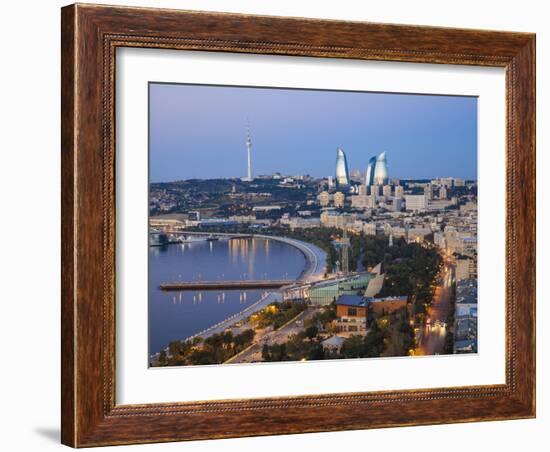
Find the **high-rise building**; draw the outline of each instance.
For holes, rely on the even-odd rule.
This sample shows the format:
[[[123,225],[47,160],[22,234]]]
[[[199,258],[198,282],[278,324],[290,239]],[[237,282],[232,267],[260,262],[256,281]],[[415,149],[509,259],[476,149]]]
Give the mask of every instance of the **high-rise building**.
[[[424,190],[424,194],[428,200],[432,200],[433,198],[433,187],[431,183],[429,183],[425,185]]]
[[[382,191],[384,197],[388,198],[392,196],[392,189],[391,185],[384,185]]]
[[[376,161],[376,157],[371,157],[369,161],[366,173],[365,182],[365,186],[372,186],[374,183],[374,177]]]
[[[381,185],[386,185],[388,182],[388,171],[386,157],[386,153],[382,152],[376,160],[374,175],[374,184]]]
[[[397,197],[393,198],[392,206],[392,210],[396,212],[403,210],[403,206],[404,204],[403,198],[400,198]]]
[[[439,191],[439,198],[442,199],[447,199],[448,193],[447,188],[446,186],[442,186]]]
[[[337,149],[336,170],[335,174],[336,184],[337,188],[344,188],[350,186],[350,179],[347,161],[344,151],[340,148]]]
[[[399,185],[398,184],[395,188],[395,197],[398,198],[403,198],[404,194],[404,190],[403,186]]]
[[[371,193],[368,197],[369,201],[368,202],[368,207],[371,208],[376,208],[377,206],[377,199],[376,195]]]

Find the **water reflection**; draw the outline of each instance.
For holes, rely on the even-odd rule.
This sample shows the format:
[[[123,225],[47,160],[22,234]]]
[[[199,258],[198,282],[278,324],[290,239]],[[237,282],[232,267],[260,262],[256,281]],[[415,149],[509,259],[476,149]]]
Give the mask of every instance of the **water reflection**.
[[[161,282],[177,281],[269,279],[293,279],[298,277],[306,264],[303,254],[295,248],[281,242],[262,239],[235,239],[231,240],[206,241],[149,248],[149,337],[150,351],[155,352],[166,346],[170,341],[188,337],[238,312],[261,298],[262,290],[247,290],[203,291],[162,292],[157,288]]]

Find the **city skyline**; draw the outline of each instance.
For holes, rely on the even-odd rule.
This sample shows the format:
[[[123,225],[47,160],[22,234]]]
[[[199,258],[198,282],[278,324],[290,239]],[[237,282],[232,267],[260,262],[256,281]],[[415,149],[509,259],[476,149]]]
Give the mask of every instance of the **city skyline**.
[[[346,153],[350,170],[366,172],[371,156],[387,152],[390,156],[388,163],[392,177],[418,179],[448,176],[477,180],[477,98],[452,96],[262,88],[167,84],[150,83],[150,178],[152,183],[191,179],[247,178],[247,154],[248,126],[252,129],[255,144],[252,154],[253,175],[280,173],[287,174],[307,174],[317,177],[334,176],[334,151],[340,147]],[[298,151],[301,155],[300,159],[295,158]]]

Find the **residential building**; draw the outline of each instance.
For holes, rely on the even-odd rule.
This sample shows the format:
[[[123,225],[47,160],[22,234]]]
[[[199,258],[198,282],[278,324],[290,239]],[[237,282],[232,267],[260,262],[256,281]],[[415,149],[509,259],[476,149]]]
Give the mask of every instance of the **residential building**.
[[[456,285],[455,322],[454,328],[455,332],[455,338],[454,349],[455,353],[473,353],[477,352],[477,332],[478,322],[477,317],[478,313],[477,300],[477,279],[466,280],[458,281]]]
[[[318,196],[319,204],[324,207],[328,206],[330,203],[332,199],[332,197],[329,193],[328,191],[322,191]]]
[[[333,324],[340,333],[366,334],[367,330],[367,318],[368,310],[366,301],[362,296],[356,295],[340,295],[336,301],[336,319]]]
[[[405,207],[407,211],[414,211],[421,212],[427,210],[427,200],[425,195],[405,195]]]
[[[368,223],[365,223],[363,227],[363,232],[367,235],[376,235],[377,233],[377,227],[376,223],[372,222]]]
[[[301,218],[291,218],[288,224],[291,230],[300,229],[304,229],[319,228],[321,225],[320,218]]]
[[[396,297],[372,298],[367,298],[366,300],[370,313],[379,316],[389,315],[398,310],[407,307],[408,300],[407,296],[394,296]]]
[[[398,198],[403,198],[404,196],[404,187],[400,185],[397,185],[395,188],[395,197]]]
[[[457,187],[464,187],[465,185],[465,180],[463,179],[455,178],[454,181],[454,186]]]
[[[333,211],[323,211],[320,216],[320,222],[322,226],[330,228],[331,227],[342,229],[345,229],[346,225],[352,222],[357,218],[356,215],[351,215],[347,213],[340,213]]]
[[[424,195],[428,201],[433,199],[433,187],[431,183],[429,183],[425,185],[424,190]]]
[[[335,193],[333,197],[334,205],[335,207],[340,208],[344,207],[345,203],[345,194],[339,191]]]
[[[402,211],[404,207],[405,204],[403,198],[399,197],[394,197],[392,203],[391,207],[393,211],[398,212]]]
[[[431,233],[431,229],[427,228],[409,228],[407,232],[407,239],[409,243],[411,243],[415,242],[420,243],[424,241],[425,237]]]
[[[477,259],[469,258],[460,258],[456,260],[455,277],[457,281],[468,280],[477,278]]]

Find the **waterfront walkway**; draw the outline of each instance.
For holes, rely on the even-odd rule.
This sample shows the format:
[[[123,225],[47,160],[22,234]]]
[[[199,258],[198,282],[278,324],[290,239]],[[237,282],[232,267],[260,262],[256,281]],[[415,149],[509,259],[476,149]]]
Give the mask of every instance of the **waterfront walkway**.
[[[197,337],[200,337],[204,339],[215,334],[222,333],[232,325],[245,319],[254,313],[266,307],[271,303],[283,301],[280,293],[276,292],[269,292],[256,302],[247,307],[243,310],[235,314],[216,324],[209,327],[204,330],[189,337],[183,340],[191,340]]]
[[[323,278],[326,270],[326,252],[312,244],[298,240],[279,236],[260,235],[256,234],[252,237],[262,239],[278,241],[297,248],[306,257],[306,267],[296,280],[249,280],[227,281],[202,281],[180,282],[166,282],[160,284],[160,289],[165,291],[192,290],[253,289],[279,289],[286,285],[291,285],[297,283],[308,283],[315,282]]]
[[[255,234],[254,237],[279,241],[295,247],[303,253],[307,261],[307,266],[300,276],[298,281],[307,282],[314,280],[319,280],[323,278],[326,270],[326,252],[315,245],[295,239],[285,237]]]
[[[312,244],[295,239],[285,237],[254,234],[253,238],[259,238],[280,241],[296,248],[302,252],[306,259],[306,267],[297,280],[287,280],[279,286],[288,285],[299,282],[302,283],[311,283],[323,279],[326,268],[326,252]],[[282,301],[282,294],[278,291],[273,291],[268,293],[259,300],[247,307],[243,310],[204,330],[182,340],[191,340],[197,337],[205,339],[213,334],[222,333],[231,326],[247,318],[254,313],[261,310],[271,303]],[[161,285],[166,290],[185,290],[182,287],[166,289],[173,283],[166,283]],[[158,353],[151,356],[158,359]],[[245,281],[237,282],[242,285]],[[270,281],[262,281],[264,284]],[[225,284],[221,281],[217,283]],[[231,234],[223,234],[227,236]],[[168,351],[168,347],[164,350]]]
[[[307,262],[306,268],[302,273],[297,281],[302,282],[312,282],[323,278],[325,273],[326,265],[326,252],[312,244],[290,238],[277,236],[261,235],[255,234],[254,238],[270,239],[279,241],[295,247],[303,253]],[[254,313],[261,310],[271,303],[282,301],[282,294],[276,290],[268,293],[263,297],[243,310],[220,322],[186,339],[189,340],[199,336],[204,339],[214,334],[223,332],[229,327],[234,324],[245,319]],[[296,281],[288,280],[281,282],[281,286],[292,284]],[[242,284],[247,282],[246,281],[240,281],[236,283]],[[267,281],[257,281],[263,283],[270,283]]]

